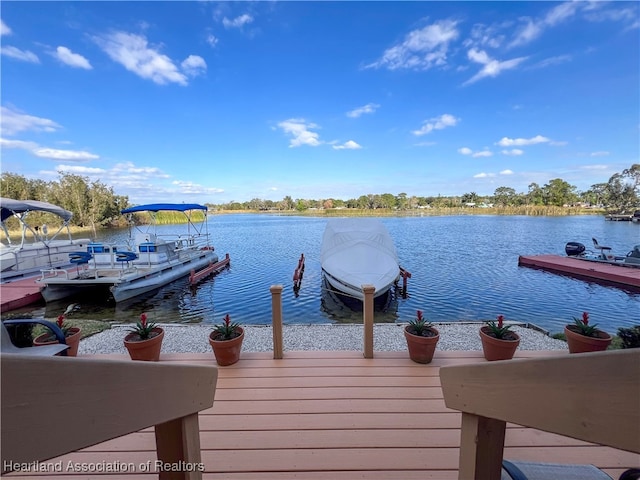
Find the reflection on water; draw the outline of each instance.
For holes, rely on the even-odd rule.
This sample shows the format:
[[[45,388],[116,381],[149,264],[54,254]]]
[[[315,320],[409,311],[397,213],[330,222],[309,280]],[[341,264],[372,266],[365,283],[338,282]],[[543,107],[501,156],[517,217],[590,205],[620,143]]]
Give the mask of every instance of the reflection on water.
[[[474,321],[492,319],[502,313],[507,320],[530,322],[556,333],[584,311],[589,311],[593,321],[614,334],[618,327],[640,324],[640,293],[518,266],[518,255],[553,254],[564,255],[564,246],[569,240],[591,245],[591,236],[612,247],[614,253],[623,255],[640,242],[640,225],[629,222],[607,222],[600,216],[560,217],[508,217],[464,216],[382,218],[396,244],[401,266],[412,273],[406,299],[393,293],[387,305],[377,306],[375,316],[381,322],[407,321],[414,318],[416,310],[421,309],[429,321]],[[323,278],[318,256],[326,219],[320,218],[242,214],[210,216],[208,223],[218,255],[230,254],[231,262],[229,268],[191,288],[185,278],[150,294],[123,304],[104,306],[98,299],[87,297],[23,310],[18,314],[54,319],[72,303],[76,304],[70,318],[86,318],[120,322],[133,322],[145,311],[153,321],[184,323],[219,323],[227,312],[236,321],[246,324],[269,324],[271,320],[271,285],[281,284],[284,323],[362,322],[361,307],[323,287]],[[303,252],[306,260],[304,276],[297,296],[293,289],[293,273]],[[127,231],[104,232],[99,240],[117,242]],[[172,226],[163,226],[170,232]]]
[[[363,319],[363,302],[350,296],[342,294],[331,286],[323,275],[322,281],[321,304],[321,310],[328,318],[333,320],[337,323],[361,323]],[[398,298],[401,294],[400,289],[391,288],[388,292],[374,299],[374,314],[376,322],[385,323],[393,323],[397,320]]]

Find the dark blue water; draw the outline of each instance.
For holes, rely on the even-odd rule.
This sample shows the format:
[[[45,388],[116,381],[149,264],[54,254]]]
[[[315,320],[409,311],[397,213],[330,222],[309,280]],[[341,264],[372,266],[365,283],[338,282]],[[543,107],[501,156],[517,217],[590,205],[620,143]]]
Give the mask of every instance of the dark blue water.
[[[592,236],[612,248],[614,253],[624,255],[636,244],[640,244],[640,225],[629,222],[607,222],[600,216],[550,217],[461,216],[381,218],[396,243],[401,265],[413,275],[408,284],[408,296],[390,295],[376,306],[376,322],[409,321],[420,308],[430,321],[474,321],[492,319],[501,313],[508,320],[530,322],[550,331],[559,333],[566,323],[588,310],[594,323],[614,334],[618,327],[640,324],[640,293],[518,266],[518,256],[549,253],[563,255],[565,242],[578,241],[590,248]],[[283,312],[285,323],[362,322],[361,304],[343,299],[324,288],[319,259],[320,244],[326,222],[324,218],[240,214],[211,216],[208,224],[219,256],[230,253],[231,268],[191,289],[184,279],[161,289],[153,295],[121,305],[106,307],[85,299],[79,300],[73,315],[78,318],[93,318],[119,322],[134,321],[142,311],[148,312],[155,321],[189,323],[218,323],[227,312],[236,321],[246,324],[269,324],[271,320],[271,300],[269,286],[283,284]],[[302,252],[306,258],[304,278],[298,295],[294,295],[292,276]],[[30,310],[31,315],[54,318],[68,306],[68,302]],[[112,231],[102,236],[104,241],[126,235],[124,231]],[[167,225],[167,231],[181,228]]]

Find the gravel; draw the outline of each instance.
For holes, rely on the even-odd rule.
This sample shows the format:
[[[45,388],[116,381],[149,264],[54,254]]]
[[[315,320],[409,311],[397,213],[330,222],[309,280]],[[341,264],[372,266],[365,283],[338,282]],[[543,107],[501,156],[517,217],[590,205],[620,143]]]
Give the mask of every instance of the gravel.
[[[321,350],[363,350],[363,326],[351,324],[315,324],[313,325],[284,325],[283,330],[284,351]],[[162,353],[203,353],[212,352],[207,338],[213,326],[164,324],[165,334],[162,346]],[[437,346],[438,350],[483,350],[478,333],[481,323],[433,323],[440,333],[440,339]],[[128,332],[130,325],[115,325],[110,329],[80,341],[79,354],[116,353],[126,354],[122,339]],[[552,338],[545,333],[525,325],[513,325],[512,330],[521,336],[520,350],[567,350],[566,342]],[[404,351],[407,347],[402,328],[407,324],[374,324],[374,351]],[[242,348],[246,352],[266,352],[273,351],[272,326],[245,326],[245,337]]]

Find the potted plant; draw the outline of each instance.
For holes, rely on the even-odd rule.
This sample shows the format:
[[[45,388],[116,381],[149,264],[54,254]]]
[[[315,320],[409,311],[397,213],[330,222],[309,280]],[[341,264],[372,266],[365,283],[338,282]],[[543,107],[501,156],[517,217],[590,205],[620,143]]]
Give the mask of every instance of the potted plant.
[[[565,326],[564,331],[570,353],[579,353],[606,350],[612,340],[612,336],[603,331],[596,328],[597,324],[589,325],[589,312],[583,312],[582,319],[574,318],[574,323]]]
[[[520,336],[516,333],[510,330],[510,325],[504,325],[504,315],[497,315],[497,321],[488,321],[480,330],[480,336],[482,343],[483,351],[485,359],[489,361],[502,360],[512,359],[520,342]]]
[[[409,321],[409,323],[404,329],[404,333],[408,348],[410,359],[417,363],[427,364],[432,361],[439,338],[439,331],[431,325],[433,324],[426,321],[421,310],[417,310],[416,319]]]
[[[65,322],[65,315],[63,314],[59,315],[55,323],[61,330],[65,337],[65,342],[69,347],[67,351],[67,356],[77,356],[77,354],[81,337],[81,327],[74,327]],[[49,330],[48,331],[36,337],[33,341],[33,346],[39,346],[59,343],[54,333]]]
[[[164,335],[164,331],[161,327],[157,327],[155,322],[147,322],[147,315],[142,313],[135,327],[131,328],[124,339],[124,344],[127,349],[132,360],[154,361],[158,361],[160,355],[161,347]]]
[[[224,318],[223,323],[215,327],[214,331],[209,334],[209,342],[213,350],[218,365],[222,366],[226,366],[234,364],[239,360],[242,344],[244,337],[244,330],[237,322],[232,322],[228,313]]]

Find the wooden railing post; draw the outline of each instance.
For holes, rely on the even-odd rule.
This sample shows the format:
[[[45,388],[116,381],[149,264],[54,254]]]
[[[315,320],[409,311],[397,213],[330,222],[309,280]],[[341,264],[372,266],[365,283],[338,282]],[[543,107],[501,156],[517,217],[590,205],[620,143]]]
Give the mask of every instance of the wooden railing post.
[[[282,297],[283,285],[271,285],[270,290],[272,297],[272,325],[273,337],[274,359],[283,359],[283,342],[282,319]]]
[[[364,358],[373,358],[373,333],[374,311],[374,297],[375,287],[372,285],[362,285],[362,289],[364,294],[363,307],[364,338]]]

